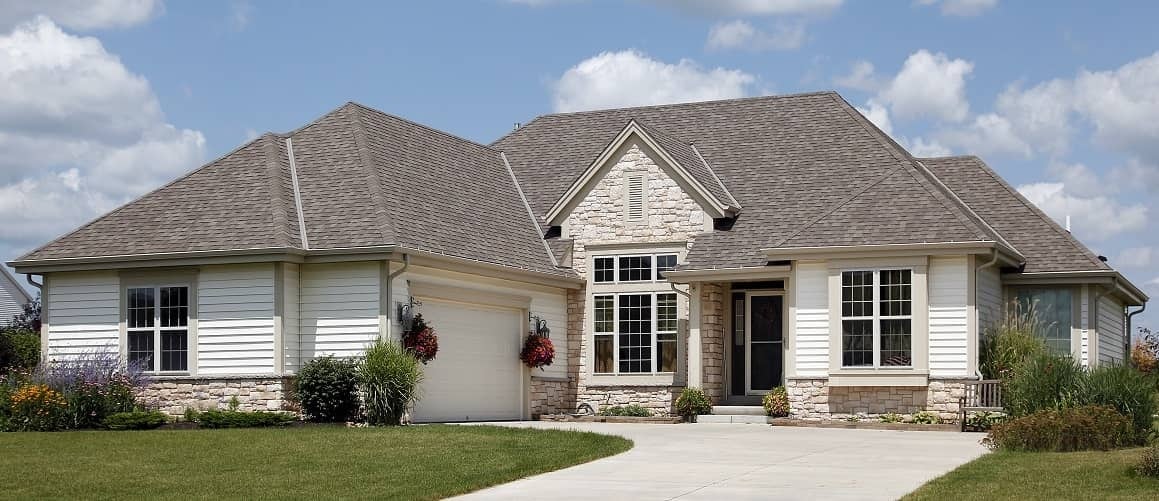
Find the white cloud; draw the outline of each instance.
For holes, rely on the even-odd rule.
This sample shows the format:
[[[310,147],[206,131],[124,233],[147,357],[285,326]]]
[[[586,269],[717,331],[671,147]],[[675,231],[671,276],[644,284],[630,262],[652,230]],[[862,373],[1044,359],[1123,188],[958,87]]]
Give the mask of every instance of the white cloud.
[[[666,7],[671,7],[688,12],[702,15],[719,16],[765,16],[811,14],[828,14],[843,4],[843,0],[662,0],[650,0],[655,4]]]
[[[792,23],[778,23],[771,32],[761,31],[745,20],[736,20],[731,22],[717,23],[711,28],[708,36],[707,45],[709,49],[721,50],[728,49],[740,49],[756,51],[771,50],[789,50],[798,48],[805,42],[805,31],[804,24],[800,22]]]
[[[1153,263],[1154,251],[1151,247],[1133,247],[1124,249],[1111,259],[1109,264],[1116,268],[1147,268]]]
[[[0,240],[0,259],[9,259],[173,178],[204,160],[205,139],[200,132],[177,128],[167,123],[147,80],[131,72],[96,39],[68,34],[44,17],[18,26],[13,32],[0,37],[0,152]]]
[[[940,10],[942,15],[950,16],[969,17],[980,15],[986,11],[997,6],[999,0],[918,0],[918,4],[926,6],[940,4]]]
[[[685,58],[674,64],[656,60],[634,49],[617,52],[605,52],[585,60],[568,69],[552,86],[554,110],[561,112],[645,105],[710,100],[742,97],[750,94],[749,90],[757,78],[743,71],[720,68],[706,69]]]
[[[1103,182],[1095,172],[1084,164],[1076,163],[1052,162],[1047,166],[1047,172],[1054,178],[1060,181],[1074,194],[1078,196],[1093,196],[1109,194],[1116,191],[1113,184]]]
[[[960,127],[946,128],[939,131],[936,135],[944,143],[975,154],[985,155],[999,153],[1009,153],[1030,156],[1032,149],[1029,145],[1022,141],[1014,131],[1011,123],[1006,117],[991,113],[975,116],[973,121]]]
[[[1063,155],[1068,149],[1069,137],[1073,131],[1068,117],[1072,104],[1070,85],[1065,82],[1054,79],[1024,90],[1017,84],[1011,85],[998,96],[995,110],[1009,121],[1014,132],[1025,142],[1032,145],[1037,149],[1055,155]]]
[[[945,146],[934,140],[928,140],[921,137],[916,137],[911,140],[902,136],[898,141],[912,155],[919,158],[938,157],[944,157],[952,154],[951,150]]]
[[[61,25],[69,28],[81,30],[123,28],[139,24],[149,20],[164,9],[159,0],[0,0],[0,32],[6,31],[16,25],[40,15],[48,16]]]
[[[876,100],[871,98],[865,107],[856,107],[856,109],[880,129],[888,135],[892,135],[892,123],[890,119],[888,110]]]
[[[955,122],[967,119],[969,112],[969,106],[965,93],[965,79],[973,71],[973,63],[960,59],[951,59],[942,53],[932,53],[923,49],[910,55],[899,72],[878,95],[879,99],[890,107],[892,113],[902,119],[931,118]]]
[[[1018,190],[1028,199],[1061,224],[1065,223],[1067,216],[1071,217],[1073,233],[1082,239],[1101,241],[1123,233],[1141,230],[1147,226],[1148,208],[1140,204],[1126,205],[1105,196],[1083,197],[1069,192],[1065,184],[1044,182],[1019,186]]]
[[[870,92],[878,91],[882,85],[880,78],[876,75],[874,65],[868,61],[861,60],[854,63],[851,66],[849,74],[834,79],[834,84],[838,86],[848,88]]]

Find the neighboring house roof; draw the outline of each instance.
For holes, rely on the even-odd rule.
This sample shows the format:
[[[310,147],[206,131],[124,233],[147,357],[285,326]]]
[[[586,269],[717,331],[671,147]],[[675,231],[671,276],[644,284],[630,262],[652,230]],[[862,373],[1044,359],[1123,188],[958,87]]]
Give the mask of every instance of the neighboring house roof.
[[[938,158],[924,158],[919,160],[992,226],[1011,241],[1026,258],[1025,273],[1046,272],[1112,270],[1111,268],[1051,218],[1012,187],[979,158],[972,156],[957,156]]]
[[[20,263],[87,257],[265,249],[289,249],[311,252],[389,246],[571,278],[574,272],[557,268],[501,155],[497,150],[350,102],[306,126],[285,135],[266,134],[219,159],[16,260]]]
[[[922,170],[912,157],[833,92],[815,93],[549,115],[538,118],[491,145],[506,152],[537,216],[544,217],[574,177],[590,165],[606,141],[632,119],[669,140],[667,149],[678,149],[680,144],[692,144],[724,191],[743,208],[730,229],[698,237],[682,269],[728,268],[763,265],[768,261],[761,248],[959,242],[1004,242],[1003,238]]]

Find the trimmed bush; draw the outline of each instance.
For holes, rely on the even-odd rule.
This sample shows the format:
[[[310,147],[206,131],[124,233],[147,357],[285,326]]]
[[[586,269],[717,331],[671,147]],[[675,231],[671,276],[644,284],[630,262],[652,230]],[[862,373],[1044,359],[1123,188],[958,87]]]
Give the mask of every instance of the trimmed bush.
[[[639,417],[651,417],[652,413],[650,410],[638,404],[631,404],[626,406],[614,406],[602,408],[599,413],[602,416],[616,416]]]
[[[1136,472],[1142,476],[1159,478],[1159,443],[1144,450],[1142,454],[1139,462],[1136,468]]]
[[[102,422],[105,427],[111,430],[141,430],[154,429],[167,423],[169,419],[167,415],[158,411],[135,411],[131,412],[114,413],[108,416]]]
[[[303,413],[309,421],[322,422],[344,422],[352,420],[357,414],[359,405],[357,386],[358,378],[357,365],[354,361],[325,356],[310,361],[304,364],[295,379],[296,395]]]
[[[419,386],[423,379],[422,363],[415,355],[395,342],[380,339],[367,349],[365,356],[359,368],[359,382],[365,397],[364,404],[367,422],[372,425],[400,425],[405,414],[419,400]]]
[[[972,431],[989,431],[993,426],[1006,420],[1008,418],[1004,414],[993,412],[975,412],[966,417],[965,424],[965,429]]]
[[[1019,366],[1015,371],[1013,378],[1008,381],[1003,397],[1006,410],[1014,417],[1026,416],[1042,410],[1066,408],[1085,404],[1082,387],[1086,372],[1076,361],[1069,357],[1057,356],[1043,353],[1032,357]]]
[[[765,395],[762,401],[766,414],[771,417],[787,417],[790,413],[790,405],[786,388],[783,386],[778,386]]]
[[[675,401],[675,409],[678,415],[687,418],[692,418],[698,415],[711,413],[711,402],[700,388],[684,388],[681,393]]]
[[[296,420],[292,414],[281,412],[269,412],[263,411],[247,412],[232,410],[208,410],[196,414],[196,421],[202,428],[247,428],[284,426]]]
[[[995,425],[983,441],[988,448],[1016,451],[1064,452],[1087,450],[1108,450],[1125,446],[1133,443],[1136,435],[1130,420],[1110,406],[1083,406],[1060,409],[1047,409]]]

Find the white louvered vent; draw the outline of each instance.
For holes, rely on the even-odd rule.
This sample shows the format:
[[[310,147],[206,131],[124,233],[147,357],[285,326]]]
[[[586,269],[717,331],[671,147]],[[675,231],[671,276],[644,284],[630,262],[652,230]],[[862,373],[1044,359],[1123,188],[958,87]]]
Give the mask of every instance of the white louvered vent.
[[[644,221],[646,214],[646,178],[642,175],[632,175],[626,177],[626,191],[625,216],[627,221]]]

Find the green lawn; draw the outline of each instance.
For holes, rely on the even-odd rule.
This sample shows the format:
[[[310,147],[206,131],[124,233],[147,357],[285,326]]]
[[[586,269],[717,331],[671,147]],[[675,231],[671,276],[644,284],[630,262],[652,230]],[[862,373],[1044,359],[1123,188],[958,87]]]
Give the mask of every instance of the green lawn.
[[[387,428],[306,427],[283,429],[249,429],[118,432],[0,433],[0,471],[5,482],[0,487],[0,499],[338,499],[377,498],[430,499],[454,495],[623,452],[632,447],[630,440],[590,433],[477,426],[430,426]]]
[[[1136,476],[1133,470],[1143,448],[1104,452],[1039,453],[1015,452],[996,452],[988,454],[928,483],[905,497],[903,501],[934,500],[1069,500],[1138,500],[1159,498],[1159,480]]]

